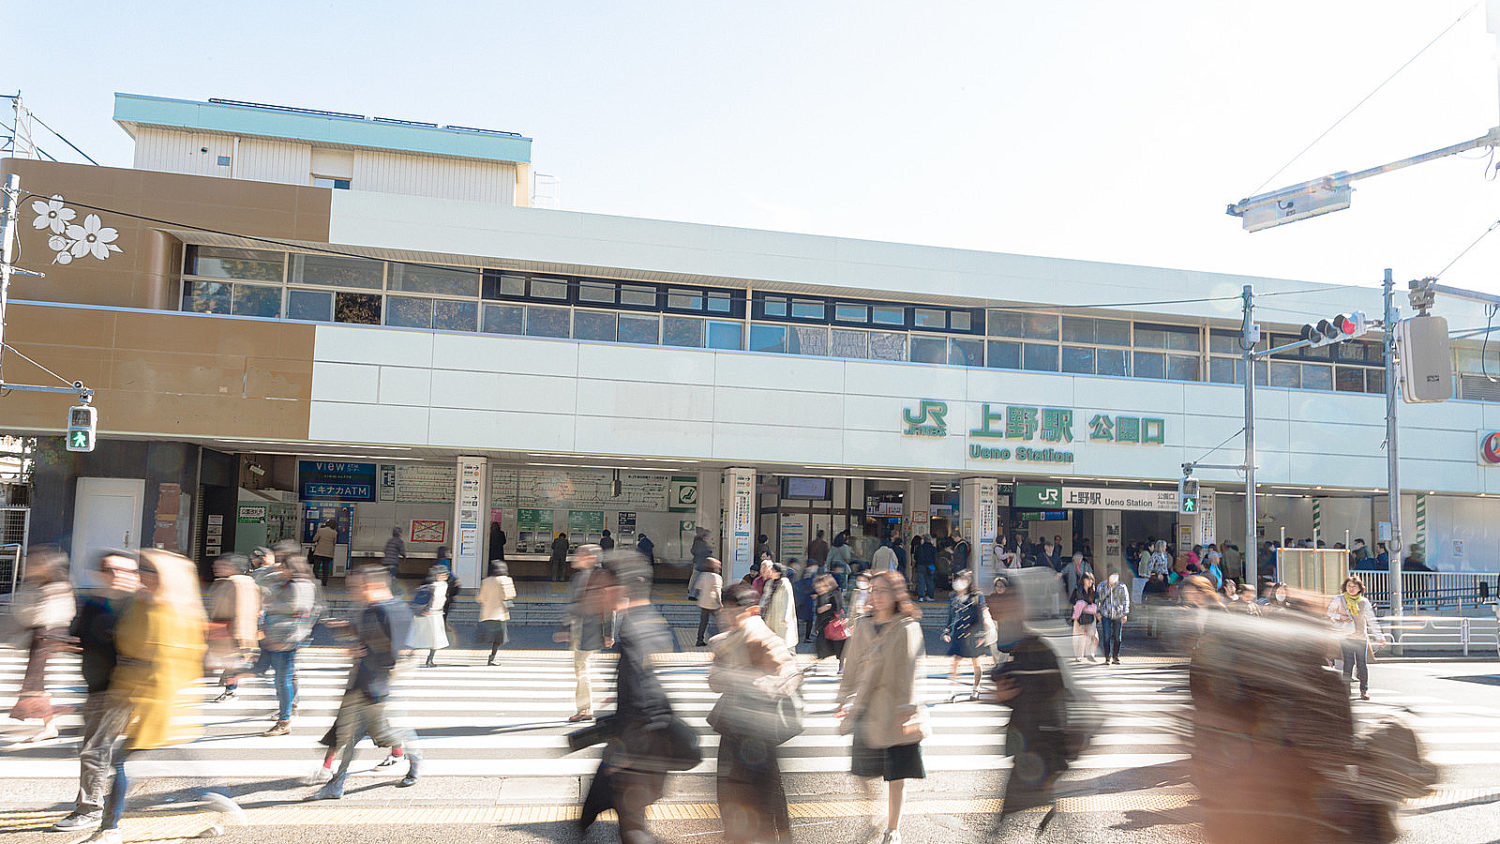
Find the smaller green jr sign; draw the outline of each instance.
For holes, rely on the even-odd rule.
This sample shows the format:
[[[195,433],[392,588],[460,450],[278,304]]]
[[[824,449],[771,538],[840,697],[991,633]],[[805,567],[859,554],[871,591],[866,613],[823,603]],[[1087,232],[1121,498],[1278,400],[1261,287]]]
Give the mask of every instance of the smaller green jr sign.
[[[948,433],[945,419],[948,409],[947,403],[941,401],[922,399],[918,408],[914,411],[909,408],[903,409],[903,435],[923,437],[945,437]]]

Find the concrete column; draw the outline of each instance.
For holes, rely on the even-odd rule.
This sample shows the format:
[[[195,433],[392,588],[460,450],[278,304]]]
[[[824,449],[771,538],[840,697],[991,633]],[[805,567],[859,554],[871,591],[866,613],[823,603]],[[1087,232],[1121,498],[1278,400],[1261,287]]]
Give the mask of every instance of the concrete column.
[[[1119,573],[1122,579],[1128,582],[1131,576],[1127,571],[1128,565],[1124,558],[1122,540],[1122,512],[1118,510],[1094,510],[1093,515],[1093,535],[1091,539],[1095,558],[1089,561],[1093,568],[1097,577],[1102,581],[1111,572]]]
[[[730,468],[723,471],[723,517],[721,529],[723,553],[721,557],[727,582],[749,570],[754,547],[757,501],[755,490],[755,473],[753,469],[741,468]]]
[[[457,459],[455,498],[454,530],[450,539],[452,556],[453,573],[472,588],[484,577],[483,522],[487,501],[487,458],[460,455]]]
[[[961,536],[970,543],[970,555],[966,565],[974,572],[980,589],[987,592],[993,590],[994,570],[993,548],[998,526],[999,483],[995,478],[966,478],[961,481],[960,508],[958,525]]]
[[[729,560],[725,559],[729,546],[725,539],[721,522],[724,497],[721,489],[722,481],[721,473],[715,470],[697,472],[698,481],[696,510],[693,516],[697,528],[707,532],[707,540],[717,557],[727,565]],[[688,557],[689,545],[685,544],[683,548],[684,558]],[[684,537],[684,542],[691,542],[691,537]]]
[[[929,477],[919,476],[906,484],[903,493],[902,532],[903,540],[909,548],[910,541],[913,536],[927,533],[929,529],[931,489]]]

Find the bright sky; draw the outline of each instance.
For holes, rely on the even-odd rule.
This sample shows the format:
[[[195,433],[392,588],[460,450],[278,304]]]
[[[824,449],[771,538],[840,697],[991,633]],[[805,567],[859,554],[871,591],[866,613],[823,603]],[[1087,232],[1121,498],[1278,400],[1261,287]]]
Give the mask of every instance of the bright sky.
[[[130,166],[131,141],[111,120],[113,91],[198,99],[221,97],[519,131],[533,138],[536,170],[560,178],[563,209],[1009,252],[1373,285],[1388,265],[1400,280],[1436,273],[1500,217],[1500,190],[1483,151],[1359,182],[1352,209],[1251,235],[1224,213],[1474,4],[1472,0],[1261,0],[1255,3],[1202,0],[1023,2],[534,2],[119,3],[82,0],[69,5],[13,4],[6,12],[8,43],[31,46],[13,54],[0,88],[20,91],[36,114],[106,165]],[[1482,135],[1497,122],[1496,48],[1481,5],[1271,185],[1272,189],[1341,170],[1357,170]],[[1494,233],[1442,277],[1445,284],[1500,293],[1500,232]],[[43,148],[67,160],[62,143],[43,136]]]

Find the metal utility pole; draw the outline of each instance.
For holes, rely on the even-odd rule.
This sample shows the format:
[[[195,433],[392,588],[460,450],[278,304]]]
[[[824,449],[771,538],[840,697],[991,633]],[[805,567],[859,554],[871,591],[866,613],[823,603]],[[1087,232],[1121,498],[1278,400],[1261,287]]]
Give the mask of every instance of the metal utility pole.
[[[1390,584],[1391,614],[1398,619],[1403,615],[1403,594],[1401,552],[1403,548],[1401,530],[1401,491],[1399,479],[1398,428],[1399,386],[1396,335],[1398,317],[1394,301],[1394,285],[1392,269],[1386,268],[1383,281],[1385,366],[1387,426],[1386,451],[1388,471],[1388,504],[1390,535],[1386,547],[1389,555],[1388,568]]]
[[[1255,431],[1254,404],[1254,349],[1259,341],[1259,331],[1253,320],[1253,287],[1247,284],[1243,288],[1243,321],[1240,342],[1243,352],[1245,387],[1244,394],[1245,416],[1245,454],[1244,458],[1245,476],[1245,545],[1242,551],[1242,580],[1247,580],[1252,566],[1256,568],[1254,583],[1259,584],[1259,565],[1257,524]]]

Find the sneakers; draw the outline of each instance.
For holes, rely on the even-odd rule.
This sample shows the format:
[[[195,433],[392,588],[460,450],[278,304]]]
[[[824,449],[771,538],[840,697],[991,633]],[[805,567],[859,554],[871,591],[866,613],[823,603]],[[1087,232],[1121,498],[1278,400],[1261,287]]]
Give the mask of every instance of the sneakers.
[[[375,766],[378,768],[382,768],[391,766],[402,760],[404,757],[393,754],[389,754]]]
[[[327,800],[338,800],[343,798],[343,786],[341,782],[331,781],[304,799],[308,802]]]
[[[102,821],[102,811],[86,812],[74,811],[54,824],[51,829],[55,831],[72,831],[97,827]]]
[[[332,777],[332,772],[330,768],[320,766],[320,767],[307,777],[307,784],[312,785],[318,785],[329,781]]]
[[[881,844],[900,844],[901,840],[899,831],[887,829],[881,840]]]
[[[283,720],[278,720],[271,728],[262,733],[262,736],[269,737],[286,735],[290,733],[289,721]]]
[[[85,840],[85,844],[122,844],[122,836],[120,830],[116,828],[105,829],[101,828],[91,836]]]
[[[227,687],[211,702],[216,703],[223,702],[235,698],[237,692],[235,688]]]

